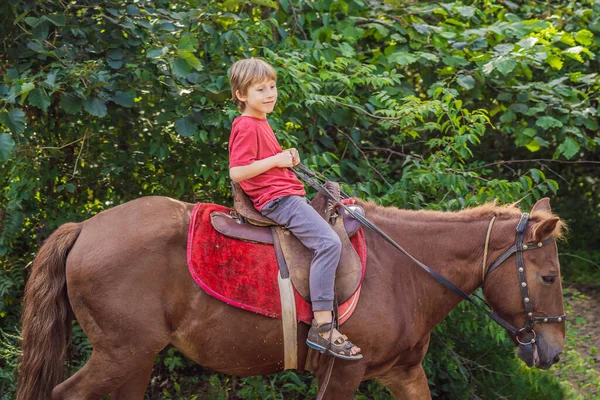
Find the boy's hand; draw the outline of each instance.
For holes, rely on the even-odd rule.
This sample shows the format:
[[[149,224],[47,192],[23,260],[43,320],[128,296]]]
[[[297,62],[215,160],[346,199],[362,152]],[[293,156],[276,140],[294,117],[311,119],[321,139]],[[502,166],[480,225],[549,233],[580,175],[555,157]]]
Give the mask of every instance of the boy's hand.
[[[290,152],[292,156],[292,166],[295,166],[299,164],[300,162],[300,158],[298,150],[294,148],[290,148],[290,149],[285,150]]]
[[[276,167],[285,168],[291,167],[295,165],[294,163],[294,159],[291,152],[288,150],[286,150],[281,153],[279,153],[273,156],[275,160],[276,166]]]

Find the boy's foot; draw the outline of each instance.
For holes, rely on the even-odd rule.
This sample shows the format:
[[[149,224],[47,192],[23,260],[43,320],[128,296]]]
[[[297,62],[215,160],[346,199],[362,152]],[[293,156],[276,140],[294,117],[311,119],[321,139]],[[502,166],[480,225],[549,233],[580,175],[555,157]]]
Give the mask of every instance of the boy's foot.
[[[336,330],[331,322],[320,324],[315,320],[313,320],[311,328],[306,342],[309,347],[321,352],[328,350],[328,353],[336,357],[348,360],[358,360],[364,356],[360,353],[361,349],[350,342],[347,337]],[[331,335],[331,344],[329,341],[330,332],[333,327],[333,332]]]

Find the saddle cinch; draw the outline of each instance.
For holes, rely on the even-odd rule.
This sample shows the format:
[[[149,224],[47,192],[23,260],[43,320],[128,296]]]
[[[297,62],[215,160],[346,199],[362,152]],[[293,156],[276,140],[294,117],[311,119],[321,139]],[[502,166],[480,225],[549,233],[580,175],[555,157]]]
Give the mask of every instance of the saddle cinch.
[[[313,257],[311,250],[307,248],[288,230],[258,212],[249,198],[243,191],[238,183],[232,181],[232,189],[234,201],[234,209],[231,213],[215,212],[210,215],[212,226],[223,235],[241,240],[274,245],[281,277],[285,279],[289,276],[299,295],[310,302],[309,279],[310,265]],[[335,210],[335,203],[329,200],[319,192],[310,203],[322,217],[330,223],[342,242],[342,253],[335,277],[335,291],[337,299],[340,304],[352,296],[360,284],[362,273],[361,260],[350,242],[350,238],[357,233],[360,227],[360,223],[344,210]],[[339,184],[332,182],[327,182],[325,187],[339,200]],[[362,208],[357,205],[350,205],[353,211],[364,215]]]

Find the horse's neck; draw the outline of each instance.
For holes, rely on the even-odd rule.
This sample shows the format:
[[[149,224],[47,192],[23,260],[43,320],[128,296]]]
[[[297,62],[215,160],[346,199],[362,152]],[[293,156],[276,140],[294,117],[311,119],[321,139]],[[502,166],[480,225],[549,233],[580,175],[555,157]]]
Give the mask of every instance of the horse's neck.
[[[374,222],[415,258],[427,265],[450,281],[466,293],[470,294],[483,284],[482,267],[486,235],[490,219],[484,218],[479,220],[467,221],[419,221],[414,219],[402,220],[382,219]],[[463,300],[457,295],[448,291],[443,285],[413,262],[399,255],[399,251],[383,244],[383,239],[372,235],[374,251],[380,249],[390,255],[377,266],[388,273],[382,274],[392,277],[395,293],[400,293],[401,301],[409,312],[414,327],[426,334]],[[506,244],[504,233],[512,221],[496,222],[490,240],[487,264],[497,256]]]

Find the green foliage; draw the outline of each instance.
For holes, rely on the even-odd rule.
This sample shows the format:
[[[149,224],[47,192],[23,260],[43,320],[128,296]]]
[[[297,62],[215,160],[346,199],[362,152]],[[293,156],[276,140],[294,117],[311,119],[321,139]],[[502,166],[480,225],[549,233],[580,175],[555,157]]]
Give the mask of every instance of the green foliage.
[[[66,2],[10,0],[0,3],[0,39],[4,47],[0,59],[0,327],[10,335],[16,335],[27,266],[44,239],[63,222],[84,220],[103,210],[143,195],[165,195],[191,202],[204,201],[229,204],[227,144],[232,119],[239,113],[231,101],[227,70],[239,57],[260,56],[272,63],[278,71],[279,101],[270,121],[284,147],[297,146],[306,165],[344,182],[346,191],[381,204],[414,209],[456,210],[496,199],[501,203],[520,202],[525,209],[542,196],[553,196],[553,205],[573,228],[568,247],[561,245],[563,272],[571,281],[598,280],[600,260],[597,228],[600,218],[597,171],[582,162],[598,161],[598,154],[600,3],[594,0],[498,2],[493,0],[441,2],[265,0],[189,1],[146,0],[133,3],[122,0]],[[515,386],[534,397],[560,385],[546,374],[528,370],[510,355],[505,334],[462,305],[435,332],[426,365],[434,395],[454,398],[507,396]],[[195,380],[182,377],[195,366],[171,349],[157,359],[155,374],[166,387],[151,387],[152,396],[177,398],[194,391],[188,385],[203,385],[198,395],[221,396],[229,391],[240,398],[301,398],[315,396],[313,377],[287,372],[274,377],[235,379],[201,370]],[[74,325],[74,370],[81,367],[90,354],[90,346],[78,325]],[[361,385],[358,397],[389,398],[387,390],[370,381]],[[14,384],[2,370],[0,385]],[[485,365],[476,358],[487,353]]]
[[[18,347],[18,342],[19,338],[17,335],[9,334],[0,329],[0,395],[2,400],[8,400],[10,395],[16,390],[16,387],[14,379],[14,371],[16,367],[20,351]]]

